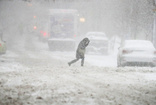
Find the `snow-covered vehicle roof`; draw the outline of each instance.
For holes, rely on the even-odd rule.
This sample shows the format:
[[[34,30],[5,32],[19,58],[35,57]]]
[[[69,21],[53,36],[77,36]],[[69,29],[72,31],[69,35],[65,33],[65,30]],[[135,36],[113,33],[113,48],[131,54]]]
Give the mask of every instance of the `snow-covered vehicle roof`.
[[[134,49],[139,50],[155,50],[155,49],[151,41],[145,40],[125,40],[123,48],[124,47],[126,49],[131,49],[136,50]]]
[[[86,34],[86,38],[87,37],[90,39],[103,40],[108,40],[108,39],[105,33],[103,32],[89,32]]]

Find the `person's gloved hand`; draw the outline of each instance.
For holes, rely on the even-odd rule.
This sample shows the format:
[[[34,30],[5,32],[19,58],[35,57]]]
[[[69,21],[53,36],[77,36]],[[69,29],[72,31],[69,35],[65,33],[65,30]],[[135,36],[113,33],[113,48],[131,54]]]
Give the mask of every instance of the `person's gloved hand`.
[[[87,41],[86,44],[87,47],[90,41]]]

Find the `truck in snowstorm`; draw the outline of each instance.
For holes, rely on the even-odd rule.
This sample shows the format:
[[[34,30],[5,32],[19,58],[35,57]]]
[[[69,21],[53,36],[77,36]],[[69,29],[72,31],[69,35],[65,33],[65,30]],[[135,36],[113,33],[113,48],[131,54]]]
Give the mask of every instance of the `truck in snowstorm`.
[[[50,36],[49,36],[50,38],[48,40],[48,45],[50,50],[53,51],[71,51],[75,50],[76,41],[75,41],[77,29],[77,10],[69,9],[50,9],[49,22],[49,32]]]

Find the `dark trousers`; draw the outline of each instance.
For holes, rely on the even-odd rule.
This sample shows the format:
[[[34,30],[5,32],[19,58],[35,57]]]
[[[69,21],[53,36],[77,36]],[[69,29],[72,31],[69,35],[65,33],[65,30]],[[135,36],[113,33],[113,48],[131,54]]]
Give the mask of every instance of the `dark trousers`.
[[[84,64],[84,58],[75,58],[77,59],[75,59],[68,63],[69,65],[69,66],[74,63],[78,61],[80,59],[81,59],[81,66],[85,65]]]

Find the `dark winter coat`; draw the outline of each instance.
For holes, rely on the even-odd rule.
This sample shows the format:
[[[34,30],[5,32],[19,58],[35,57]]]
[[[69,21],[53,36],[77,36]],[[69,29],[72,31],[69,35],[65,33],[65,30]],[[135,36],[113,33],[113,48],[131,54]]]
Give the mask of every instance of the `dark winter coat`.
[[[88,45],[90,41],[88,38],[84,38],[79,44],[76,52],[76,58],[78,59],[82,58],[80,59],[84,58],[85,50]]]

